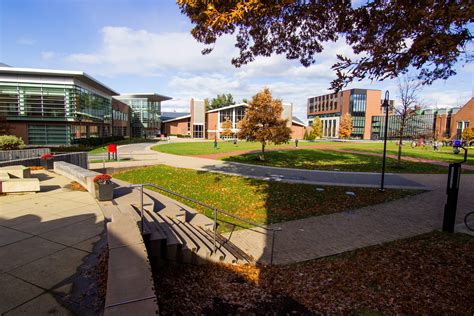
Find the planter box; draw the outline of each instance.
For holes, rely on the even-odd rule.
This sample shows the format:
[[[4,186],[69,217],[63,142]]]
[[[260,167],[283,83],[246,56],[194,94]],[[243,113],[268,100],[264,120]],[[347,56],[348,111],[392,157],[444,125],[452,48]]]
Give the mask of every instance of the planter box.
[[[54,160],[52,159],[40,159],[40,162],[41,166],[47,170],[54,169]]]
[[[94,183],[95,188],[96,198],[100,201],[109,201],[113,199],[114,184],[113,183],[105,184],[100,184]]]

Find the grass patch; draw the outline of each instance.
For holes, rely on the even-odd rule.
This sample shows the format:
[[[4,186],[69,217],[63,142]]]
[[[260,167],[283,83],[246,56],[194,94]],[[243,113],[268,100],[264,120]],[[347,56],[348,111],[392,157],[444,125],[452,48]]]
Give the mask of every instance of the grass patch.
[[[171,143],[169,144],[158,145],[151,148],[153,150],[161,152],[178,155],[202,155],[231,152],[253,150],[261,150],[261,144],[257,142],[238,141],[235,146],[232,142],[218,141],[218,148],[214,149],[214,141],[206,141],[204,142]],[[286,144],[276,145],[267,145],[266,149],[289,147],[295,147],[295,143],[293,141]],[[309,146],[319,144],[326,144],[331,142],[322,142],[324,141],[313,142],[299,141],[299,146]]]
[[[441,161],[448,162],[458,162],[462,161],[464,153],[461,149],[461,154],[454,155],[452,147],[439,147],[439,151],[434,152],[432,147],[426,146],[424,148],[418,147],[412,148],[409,141],[404,142],[402,149],[402,156]],[[354,142],[352,143],[331,143],[338,148],[350,150],[372,152],[383,154],[383,143],[366,143]],[[398,151],[398,147],[395,142],[391,141],[387,143],[387,154],[397,155]],[[468,160],[465,164],[474,165],[474,150],[469,148],[468,149]]]
[[[336,256],[283,266],[266,266],[260,267],[211,264],[198,266],[182,265],[171,265],[159,268],[155,277],[156,287],[161,289],[157,294],[161,314],[193,314],[290,315],[295,314],[314,315],[382,315],[387,314],[412,315],[455,314],[474,315],[474,264],[474,236],[433,232],[429,234],[362,249]]]
[[[222,160],[229,161],[270,166],[292,168],[318,170],[333,170],[363,172],[381,172],[382,161],[381,157],[370,156],[359,154],[336,152],[329,150],[303,149],[271,151],[265,154],[266,161],[261,161],[257,159],[258,154],[246,154],[222,158]],[[396,173],[447,173],[447,167],[440,166],[424,163],[406,161],[402,161],[399,167],[394,159],[387,158],[386,171]]]
[[[321,192],[316,190],[317,186],[306,184],[293,184],[280,182],[266,181],[186,169],[180,169],[159,165],[115,174],[114,177],[132,183],[153,183],[223,210],[248,220],[261,224],[270,224],[313,216],[324,215],[381,203],[413,195],[422,191],[415,190],[387,189],[385,193],[380,193],[377,189],[322,186],[325,190]],[[221,223],[220,231],[229,231],[234,225],[246,227],[242,222],[219,215],[218,218]],[[212,211],[187,201],[176,199],[194,208],[212,219]],[[356,197],[345,195],[348,190],[356,193]]]

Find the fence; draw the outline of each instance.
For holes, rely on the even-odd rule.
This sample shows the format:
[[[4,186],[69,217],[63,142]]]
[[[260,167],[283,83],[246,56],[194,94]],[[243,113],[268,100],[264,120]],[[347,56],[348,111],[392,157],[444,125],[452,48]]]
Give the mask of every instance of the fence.
[[[23,159],[31,158],[35,158],[39,157],[44,154],[50,153],[50,148],[34,148],[34,149],[12,150],[4,151],[0,151],[0,161],[5,161]]]
[[[62,161],[70,163],[88,170],[88,156],[87,152],[76,152],[74,153],[70,153],[60,154],[54,155],[54,161]],[[0,161],[0,167],[15,165],[23,165],[27,167],[32,166],[39,166],[41,165],[39,157],[35,157],[37,158],[32,158],[20,159],[5,161]]]

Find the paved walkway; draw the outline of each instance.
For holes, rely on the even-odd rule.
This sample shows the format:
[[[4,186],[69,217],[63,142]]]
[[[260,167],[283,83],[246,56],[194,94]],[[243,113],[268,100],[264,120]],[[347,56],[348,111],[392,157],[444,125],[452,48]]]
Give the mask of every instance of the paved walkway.
[[[427,175],[422,177],[413,174],[413,180],[432,186],[434,190],[429,192],[383,204],[370,206],[356,210],[286,222],[269,226],[275,228],[282,228],[281,232],[276,233],[274,249],[274,263],[283,264],[303,261],[333,255],[360,248],[405,238],[441,229],[446,196],[445,191],[446,175]],[[270,262],[271,244],[271,235],[264,234],[262,230],[241,230],[226,234],[231,241],[262,263]],[[457,230],[467,233],[463,223],[464,214],[474,210],[472,201],[474,194],[474,175],[462,175],[457,217]]]
[[[95,311],[92,303],[85,298],[90,290],[87,280],[88,265],[94,266],[101,249],[100,245],[103,243],[104,219],[100,208],[88,192],[73,191],[64,187],[72,181],[54,173],[41,170],[32,172],[33,176],[40,179],[41,192],[12,195],[0,196],[0,314],[11,315],[59,315],[71,314],[70,310],[81,313],[90,314]]]
[[[253,165],[187,156],[181,156],[157,152],[149,150],[150,145],[143,146],[139,150],[135,146],[132,151],[127,151],[127,146],[122,147],[122,151],[128,154],[133,154],[134,160],[128,161],[111,162],[105,163],[105,167],[122,168],[127,168],[162,164],[179,168],[184,168],[215,172],[261,179],[295,183],[302,183],[326,185],[352,186],[365,187],[376,187],[380,186],[380,173],[374,173],[325,171],[283,168]],[[386,173],[385,184],[387,188],[414,188],[418,189],[426,187],[408,178],[402,174],[392,174]],[[91,169],[99,169],[103,167],[102,163],[89,164]]]

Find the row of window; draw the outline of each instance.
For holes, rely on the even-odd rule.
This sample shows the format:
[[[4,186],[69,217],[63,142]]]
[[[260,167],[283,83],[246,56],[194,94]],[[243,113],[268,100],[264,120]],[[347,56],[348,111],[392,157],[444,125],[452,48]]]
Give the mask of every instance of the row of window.
[[[86,121],[110,121],[111,109],[111,99],[96,94],[79,86],[53,85],[44,86],[40,84],[16,85],[9,85],[0,85],[0,113],[10,118],[43,118],[60,119],[64,120],[68,118]]]
[[[128,113],[123,112],[113,109],[112,113],[113,119],[114,120],[128,121],[129,120],[129,116]]]
[[[232,128],[237,128],[237,124],[244,118],[245,114],[245,109],[244,105],[239,107],[233,108],[219,111],[220,128],[222,125],[222,123],[226,121],[226,118],[230,120],[232,123]]]

